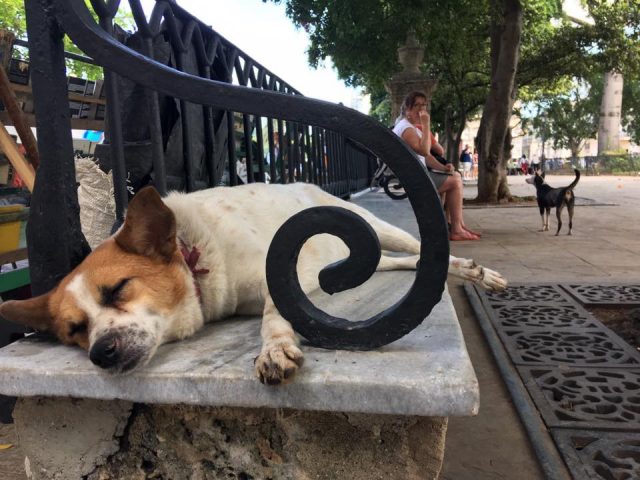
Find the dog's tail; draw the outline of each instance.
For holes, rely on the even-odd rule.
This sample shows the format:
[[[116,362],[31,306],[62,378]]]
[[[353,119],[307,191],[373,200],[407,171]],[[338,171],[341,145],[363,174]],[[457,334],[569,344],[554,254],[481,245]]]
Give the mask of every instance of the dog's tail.
[[[578,183],[581,175],[579,170],[578,169],[574,169],[575,175],[576,175],[574,181],[566,188],[569,190],[573,189]]]

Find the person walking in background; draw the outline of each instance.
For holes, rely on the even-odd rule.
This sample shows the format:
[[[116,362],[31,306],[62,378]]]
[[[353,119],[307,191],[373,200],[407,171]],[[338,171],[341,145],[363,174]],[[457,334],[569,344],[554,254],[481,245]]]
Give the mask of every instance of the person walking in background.
[[[475,147],[473,152],[472,159],[472,180],[476,181],[478,179],[479,159],[478,153],[476,148]]]
[[[460,162],[463,172],[462,177],[463,181],[472,179],[471,178],[472,162],[472,157],[469,145],[465,145],[460,157]]]
[[[416,154],[425,167],[437,190],[441,194],[446,193],[447,206],[450,219],[450,232],[449,237],[451,241],[476,240],[480,239],[480,234],[471,230],[464,224],[462,208],[463,200],[463,184],[459,173],[455,171],[452,164],[442,165],[431,153],[433,136],[431,132],[430,117],[426,109],[427,105],[427,98],[424,93],[416,91],[408,94],[405,98],[401,108],[401,113],[393,129],[394,133],[403,139]]]
[[[528,165],[527,158],[525,154],[524,155],[523,153],[518,162],[519,169],[519,173],[522,173],[523,175],[527,175],[528,171]]]
[[[536,171],[540,169],[540,161],[538,156],[537,155],[533,155],[532,157],[530,170],[530,174],[535,174]]]

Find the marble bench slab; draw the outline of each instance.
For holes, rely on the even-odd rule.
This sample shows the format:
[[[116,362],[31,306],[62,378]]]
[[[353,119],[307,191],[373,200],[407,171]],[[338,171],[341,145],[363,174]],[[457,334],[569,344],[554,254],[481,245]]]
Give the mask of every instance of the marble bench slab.
[[[479,403],[478,383],[465,347],[458,321],[449,294],[445,290],[442,300],[423,323],[407,336],[380,349],[364,352],[323,350],[304,346],[305,363],[292,384],[274,387],[264,386],[255,378],[253,360],[260,350],[259,318],[235,318],[209,325],[190,339],[162,346],[147,366],[126,376],[115,376],[101,372],[91,364],[85,352],[78,348],[67,347],[35,335],[0,349],[0,394],[15,396],[60,396],[109,400],[118,399],[151,404],[186,404],[216,406],[286,408],[305,410],[427,416],[468,416],[477,414]],[[413,280],[414,272],[380,272],[364,285],[356,289],[331,296],[319,294],[312,299],[328,311],[352,319],[362,319],[379,312],[404,294]]]

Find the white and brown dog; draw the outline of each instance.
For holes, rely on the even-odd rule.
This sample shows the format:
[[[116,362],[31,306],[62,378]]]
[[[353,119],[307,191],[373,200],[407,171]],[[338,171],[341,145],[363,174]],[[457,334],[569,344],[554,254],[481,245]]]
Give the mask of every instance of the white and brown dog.
[[[415,269],[420,243],[409,234],[377,218],[365,209],[336,198],[309,184],[268,185],[256,183],[232,188],[220,187],[188,194],[172,193],[163,200],[153,188],[144,188],[131,200],[123,227],[100,245],[51,292],[28,300],[0,303],[0,315],[11,321],[50,331],[66,344],[76,344],[89,351],[90,360],[101,369],[116,373],[127,372],[148,362],[161,344],[191,336],[206,323],[236,314],[262,315],[262,349],[255,363],[256,372],[262,383],[275,384],[291,379],[302,362],[303,356],[291,325],[281,316],[271,300],[266,284],[265,261],[270,242],[278,228],[294,214],[309,207],[331,205],[344,207],[362,216],[376,231],[383,250],[409,253],[404,257],[382,256],[378,270]],[[318,287],[317,272],[328,264],[348,256],[348,248],[336,237],[324,234],[312,238],[303,246],[298,264],[300,283],[307,293]],[[507,284],[499,273],[477,265],[471,260],[450,256],[449,273],[472,281],[487,289],[502,290]]]

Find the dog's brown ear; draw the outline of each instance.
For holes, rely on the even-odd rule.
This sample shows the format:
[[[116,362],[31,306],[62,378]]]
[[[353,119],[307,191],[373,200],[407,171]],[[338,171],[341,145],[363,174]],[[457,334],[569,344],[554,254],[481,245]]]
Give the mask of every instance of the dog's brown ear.
[[[0,304],[0,316],[9,321],[43,331],[50,330],[53,322],[53,317],[48,307],[49,298],[51,294],[47,293],[27,300],[12,300],[4,302]]]
[[[145,187],[136,194],[129,205],[124,224],[115,237],[116,243],[125,251],[153,258],[159,258],[166,261],[171,259],[176,249],[176,223],[174,214],[163,202],[158,192],[152,187]]]

